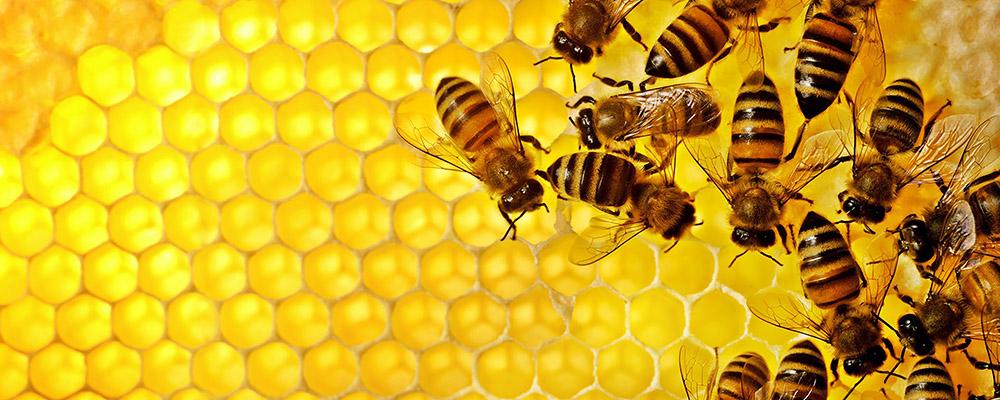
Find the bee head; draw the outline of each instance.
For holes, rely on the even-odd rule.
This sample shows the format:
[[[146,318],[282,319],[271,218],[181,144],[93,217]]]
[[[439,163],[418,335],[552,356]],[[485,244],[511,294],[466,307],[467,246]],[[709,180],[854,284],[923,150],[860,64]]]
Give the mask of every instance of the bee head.
[[[542,198],[544,194],[544,190],[540,182],[535,179],[528,179],[506,192],[500,196],[499,204],[499,208],[506,213],[512,213],[520,211],[529,211],[534,210],[542,206]]]
[[[569,62],[572,64],[585,64],[590,62],[593,57],[594,51],[588,46],[580,44],[575,41],[562,29],[560,24],[556,30],[553,39],[553,48]]]
[[[741,247],[755,249],[771,247],[775,242],[775,234],[773,230],[756,230],[737,227],[735,227],[731,235],[731,241],[735,244]]]
[[[841,208],[851,219],[871,223],[881,223],[885,218],[886,208],[880,205],[867,203],[850,195],[841,195]]]
[[[932,354],[934,351],[934,343],[930,338],[922,321],[913,313],[902,315],[898,321],[898,327],[901,335],[914,353],[921,356]]]
[[[869,374],[878,369],[887,360],[887,354],[880,344],[872,347],[857,356],[843,360],[843,369],[848,375],[855,376],[861,376]]]
[[[589,108],[583,108],[578,114],[577,118],[573,122],[580,132],[580,140],[588,149],[595,150],[601,148],[602,144],[595,128],[594,119],[594,110]]]

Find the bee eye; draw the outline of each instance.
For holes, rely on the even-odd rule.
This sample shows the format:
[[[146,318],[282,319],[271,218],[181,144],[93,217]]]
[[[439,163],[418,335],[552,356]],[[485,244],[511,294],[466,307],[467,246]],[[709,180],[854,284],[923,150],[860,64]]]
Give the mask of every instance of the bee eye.
[[[852,358],[844,361],[843,366],[844,371],[849,375],[858,376],[856,375],[861,375],[861,360],[858,358]]]

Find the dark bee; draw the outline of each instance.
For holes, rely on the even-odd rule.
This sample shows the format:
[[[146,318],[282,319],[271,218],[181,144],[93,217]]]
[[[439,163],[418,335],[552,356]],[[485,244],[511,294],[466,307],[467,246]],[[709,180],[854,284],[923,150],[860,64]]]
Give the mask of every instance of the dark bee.
[[[810,340],[803,340],[794,344],[786,353],[779,363],[777,374],[772,382],[763,388],[757,399],[786,400],[823,400],[827,399],[828,381],[825,360],[819,349]]]
[[[509,235],[516,239],[516,221],[527,212],[546,206],[541,200],[545,190],[536,177],[533,158],[525,151],[522,140],[541,148],[536,138],[520,135],[516,119],[514,88],[506,63],[496,53],[491,53],[484,60],[481,89],[467,81],[457,78],[444,78],[439,85],[436,95],[438,113],[448,133],[438,132],[425,124],[407,127],[397,125],[397,132],[402,140],[429,157],[431,162],[442,168],[466,172],[483,182],[490,193],[499,196],[498,209],[510,226],[501,241]],[[519,213],[514,219],[509,215]]]
[[[732,124],[730,154],[737,167],[747,174],[755,175],[764,173],[775,168],[781,163],[784,153],[785,129],[781,103],[774,83],[761,71],[756,71],[744,81],[740,88],[736,99]]]
[[[766,362],[759,354],[751,352],[742,353],[729,362],[723,369],[716,383],[716,377],[718,370],[718,353],[715,357],[715,362],[711,370],[707,374],[702,373],[702,382],[695,382],[690,377],[693,373],[695,361],[686,358],[683,347],[680,354],[681,378],[688,399],[694,399],[703,398],[698,394],[704,386],[704,399],[710,399],[714,391],[719,400],[752,400],[757,392],[768,382],[770,372]]]
[[[1000,175],[1000,171],[995,171],[978,179],[968,186],[976,186],[983,182],[989,182],[968,193],[968,201],[976,221],[976,230],[986,250],[994,254],[1000,254],[996,251],[1000,246],[1000,209],[1000,181],[992,180]]]
[[[548,167],[547,175],[554,190],[563,198],[583,201],[603,209],[620,207],[624,205],[632,193],[638,177],[638,172],[634,164],[629,160],[610,153],[596,152],[580,152],[566,155],[559,158]]]
[[[905,391],[904,400],[956,400],[955,387],[948,372],[943,363],[932,357],[923,357],[913,366],[908,378]]]
[[[861,293],[863,277],[860,267],[851,253],[849,245],[835,225],[821,215],[810,211],[800,225],[798,250],[800,259],[801,278],[804,295],[822,310],[853,302]]]

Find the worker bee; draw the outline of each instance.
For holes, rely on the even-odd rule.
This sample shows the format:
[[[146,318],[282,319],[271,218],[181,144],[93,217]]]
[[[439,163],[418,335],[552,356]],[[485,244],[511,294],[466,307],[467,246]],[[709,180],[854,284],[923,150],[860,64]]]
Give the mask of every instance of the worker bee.
[[[718,356],[716,352],[714,367],[703,378],[702,383],[698,383],[689,378],[695,368],[693,360],[686,359],[682,348],[680,364],[682,367],[680,372],[682,384],[689,400],[699,398],[700,387],[704,387],[704,398],[709,400],[714,392],[719,400],[752,400],[757,392],[768,382],[770,373],[766,362],[763,357],[756,353],[750,352],[739,354],[724,367],[715,382],[718,369]]]
[[[539,142],[533,137],[521,135],[517,124],[514,88],[506,62],[495,53],[490,53],[484,60],[482,75],[482,89],[460,78],[445,78],[439,83],[436,94],[437,109],[447,134],[429,127],[426,123],[412,126],[397,126],[397,132],[402,140],[427,156],[432,164],[441,168],[465,172],[480,180],[492,194],[499,195],[498,209],[509,225],[502,239],[516,238],[516,221],[526,213],[547,206],[542,202],[543,186],[537,179],[532,157],[525,149],[522,142],[527,142],[541,149]],[[520,213],[512,219],[513,213]]]
[[[671,136],[694,137],[706,135],[715,131],[721,120],[721,109],[717,99],[718,95],[710,86],[699,84],[680,84],[621,94],[598,100],[590,96],[582,96],[571,108],[578,108],[584,103],[594,104],[579,111],[577,118],[570,120],[580,132],[581,143],[589,149],[597,149],[604,146],[613,151],[622,151],[633,147],[634,140],[643,137]],[[601,79],[611,81],[609,77]]]
[[[852,254],[847,241],[832,222],[815,212],[810,210],[800,225],[798,251],[800,259],[801,281],[805,297],[811,300],[818,308],[826,310],[844,304],[849,304],[858,298],[861,292],[864,278],[860,267]]]
[[[639,174],[633,162],[611,153],[597,152],[579,152],[562,156],[552,163],[546,171],[546,175],[554,190],[559,194],[560,198],[584,201],[600,209],[607,210],[623,206],[631,195]]]
[[[719,154],[721,146],[710,137],[688,140],[683,142],[696,162],[726,199],[732,208],[728,222],[733,226],[731,241],[744,250],[729,263],[730,268],[737,259],[750,251],[755,251],[781,265],[776,259],[763,251],[776,243],[775,231],[781,236],[783,246],[787,249],[787,232],[781,220],[785,204],[792,199],[804,200],[799,191],[824,171],[843,161],[840,157],[843,147],[838,138],[840,132],[828,131],[810,137],[804,144],[802,156],[798,163],[784,163],[775,169],[760,175],[736,175],[733,171],[732,154],[727,155]]]
[[[914,364],[907,379],[904,400],[923,400],[927,399],[956,400],[955,387],[949,373],[942,362],[932,357],[923,357]]]
[[[977,339],[981,339],[985,346],[986,360],[977,359],[964,350],[966,356],[974,367],[981,370],[989,371],[992,376],[994,389],[993,398],[1000,398],[1000,265],[993,256],[989,261],[983,257],[973,258],[957,270],[957,280],[963,298],[979,318],[973,318],[971,325],[978,331],[970,333]],[[975,396],[974,398],[985,400],[987,396]]]
[[[823,400],[827,399],[828,381],[825,360],[819,349],[810,340],[803,340],[796,343],[788,350],[779,363],[778,371],[773,381],[765,385],[757,394],[755,398],[759,400]]]
[[[976,230],[981,249],[1000,258],[1000,181],[995,180],[1000,174],[1000,170],[996,170],[969,183],[965,188],[968,193],[968,201],[976,221]]]
[[[784,155],[785,129],[781,103],[774,83],[761,71],[755,71],[741,85],[736,99],[732,124],[730,153],[737,168],[748,174],[758,175],[776,168],[781,162]]]

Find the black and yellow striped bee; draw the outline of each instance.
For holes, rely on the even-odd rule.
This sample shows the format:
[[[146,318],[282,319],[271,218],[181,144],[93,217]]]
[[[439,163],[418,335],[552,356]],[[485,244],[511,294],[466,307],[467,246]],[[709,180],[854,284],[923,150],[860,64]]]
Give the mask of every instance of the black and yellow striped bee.
[[[768,382],[770,374],[767,364],[763,357],[753,352],[742,353],[733,358],[719,373],[718,366],[718,354],[716,354],[713,366],[707,373],[703,370],[699,373],[695,371],[696,362],[682,348],[679,355],[680,377],[688,399],[712,399],[713,393],[718,400],[753,400],[757,392]],[[701,376],[693,377],[697,373]]]
[[[798,251],[800,259],[801,281],[805,297],[809,299],[819,308],[825,310],[853,302],[860,296],[864,279],[862,271],[851,251],[848,243],[833,223],[816,212],[810,211],[800,225]]]
[[[984,395],[976,396],[970,396],[970,399],[983,400],[1000,398],[1000,265],[993,256],[984,258],[975,258],[958,269],[958,284],[963,299],[970,309],[970,313],[975,315],[969,323],[974,329],[970,329],[969,335],[975,339],[983,341],[986,357],[978,359],[972,356],[965,350],[965,355],[976,369],[987,371],[991,374],[993,385],[993,393],[991,398]]]
[[[579,152],[561,156],[549,166],[546,174],[553,188],[561,198],[582,201],[611,213],[616,209],[625,205],[631,195],[640,174],[632,161],[612,153],[596,152]]]
[[[776,88],[772,80],[762,71],[755,71],[745,79],[738,92],[735,104],[732,124],[730,154],[736,167],[747,174],[754,175],[761,174],[776,168],[785,157],[785,128],[781,102]],[[795,154],[789,153],[788,160]]]
[[[944,400],[957,400],[954,384],[949,373],[942,362],[932,357],[923,357],[914,364],[907,379],[904,400],[925,400],[929,399]]]
[[[756,399],[763,400],[826,400],[829,387],[825,360],[819,349],[810,340],[803,340],[796,343],[786,351],[779,364],[776,376],[758,392]]]

